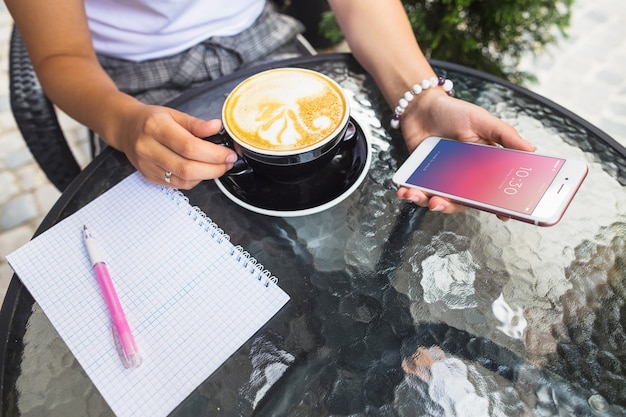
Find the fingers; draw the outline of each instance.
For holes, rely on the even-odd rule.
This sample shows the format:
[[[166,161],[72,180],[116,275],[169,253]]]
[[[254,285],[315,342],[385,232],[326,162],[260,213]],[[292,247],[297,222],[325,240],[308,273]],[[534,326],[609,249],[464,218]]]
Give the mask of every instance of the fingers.
[[[222,125],[221,121],[216,119],[205,121],[177,111],[172,111],[172,116],[179,131],[169,136],[169,140],[164,143],[170,150],[188,160],[199,161],[211,164],[218,164],[231,163],[235,161],[237,157],[235,152],[231,149],[224,146],[216,145],[207,141],[197,139],[216,135],[221,129]]]
[[[451,214],[463,211],[466,207],[452,202],[442,197],[436,196],[429,197],[424,193],[418,189],[405,187],[400,187],[397,192],[397,196],[398,198],[410,201],[422,207],[428,207],[430,211]]]
[[[153,161],[144,161],[140,169],[147,178],[157,183],[183,189],[191,189],[203,180],[221,177],[226,172],[231,169],[237,157],[235,153],[224,146],[216,145],[195,137],[189,140],[196,143],[187,146],[200,148],[194,155],[205,154],[209,160],[197,160],[195,156],[190,159],[165,146],[160,147],[154,150]],[[190,150],[191,155],[195,153]]]
[[[204,180],[218,178],[222,176],[226,172],[232,168],[232,164],[224,164],[220,165],[210,164],[203,164],[192,162],[188,162],[180,168],[177,166],[171,169],[169,169],[155,165],[153,169],[150,169],[150,174],[144,174],[147,178],[159,184],[182,189],[191,189]]]
[[[217,134],[222,126],[221,121],[217,120],[206,121],[190,116],[178,111],[157,106],[147,106],[142,108],[143,123],[140,124],[140,129],[129,135],[124,150],[130,161],[146,178],[158,184],[189,190],[203,180],[218,178],[231,169],[238,156],[232,149],[203,140],[202,138]]]
[[[410,201],[422,207],[428,207],[431,212],[440,212],[446,214],[452,214],[460,212],[466,209],[467,207],[454,203],[442,197],[434,196],[429,198],[424,193],[419,190],[405,187],[401,187],[397,192],[397,196],[401,199]],[[510,218],[502,215],[495,215],[498,219],[504,222],[510,220]]]

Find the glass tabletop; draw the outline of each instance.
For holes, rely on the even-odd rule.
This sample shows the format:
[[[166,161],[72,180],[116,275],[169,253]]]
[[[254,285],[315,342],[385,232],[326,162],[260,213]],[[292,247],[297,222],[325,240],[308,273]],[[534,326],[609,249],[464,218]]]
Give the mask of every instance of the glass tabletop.
[[[515,221],[502,222],[492,215],[472,210],[452,215],[432,213],[396,198],[390,176],[408,155],[399,132],[388,129],[390,110],[372,80],[349,54],[330,54],[279,62],[252,68],[196,88],[171,102],[171,106],[202,118],[218,118],[225,93],[252,72],[279,66],[298,66],[317,70],[337,80],[351,99],[352,116],[372,147],[371,167],[362,183],[340,203],[319,213],[296,217],[264,216],[237,205],[222,193],[213,180],[204,182],[185,194],[229,234],[232,242],[242,246],[277,277],[292,301],[180,405],[171,416],[275,416],[518,416],[525,415],[626,416],[626,214],[626,150],[597,128],[548,100],[502,80],[466,68],[434,61],[436,72],[454,80],[457,97],[479,104],[517,128],[540,152],[581,159],[589,163],[590,173],[560,223],[546,229]],[[107,416],[113,414],[31,296],[14,276],[1,312],[2,357],[1,414],[8,416]],[[134,171],[124,155],[107,149],[71,184],[43,222],[38,233],[71,214]]]

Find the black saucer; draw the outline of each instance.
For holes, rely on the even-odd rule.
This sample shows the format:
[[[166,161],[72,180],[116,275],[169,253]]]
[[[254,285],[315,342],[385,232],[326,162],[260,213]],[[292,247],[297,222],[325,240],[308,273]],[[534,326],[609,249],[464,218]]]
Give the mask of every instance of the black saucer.
[[[315,174],[290,183],[276,181],[264,176],[253,173],[229,176],[225,176],[215,180],[217,185],[224,194],[235,203],[254,212],[271,216],[292,217],[316,213],[327,209],[339,203],[349,196],[361,183],[365,178],[371,162],[371,151],[369,143],[361,128],[352,118],[351,120],[356,128],[355,138],[346,141],[333,160],[326,165],[322,171]]]

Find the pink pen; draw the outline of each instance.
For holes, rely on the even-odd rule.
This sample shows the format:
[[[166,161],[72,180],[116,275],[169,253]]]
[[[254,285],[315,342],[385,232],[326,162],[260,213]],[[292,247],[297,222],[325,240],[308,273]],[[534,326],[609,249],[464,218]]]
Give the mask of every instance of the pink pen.
[[[85,244],[99,284],[108,308],[113,323],[112,330],[114,342],[123,364],[127,368],[136,368],[140,366],[142,362],[142,358],[132,334],[121,304],[110,276],[100,248],[96,241],[89,232],[85,225],[83,231]]]

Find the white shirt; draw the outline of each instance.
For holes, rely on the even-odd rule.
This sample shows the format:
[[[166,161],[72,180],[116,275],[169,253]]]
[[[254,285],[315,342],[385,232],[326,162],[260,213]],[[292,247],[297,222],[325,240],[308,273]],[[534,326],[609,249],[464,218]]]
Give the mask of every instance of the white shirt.
[[[237,34],[249,27],[261,13],[265,2],[258,0],[84,0],[94,46],[97,53],[117,58],[136,61],[166,57],[183,51],[211,37],[218,36],[229,36]]]

